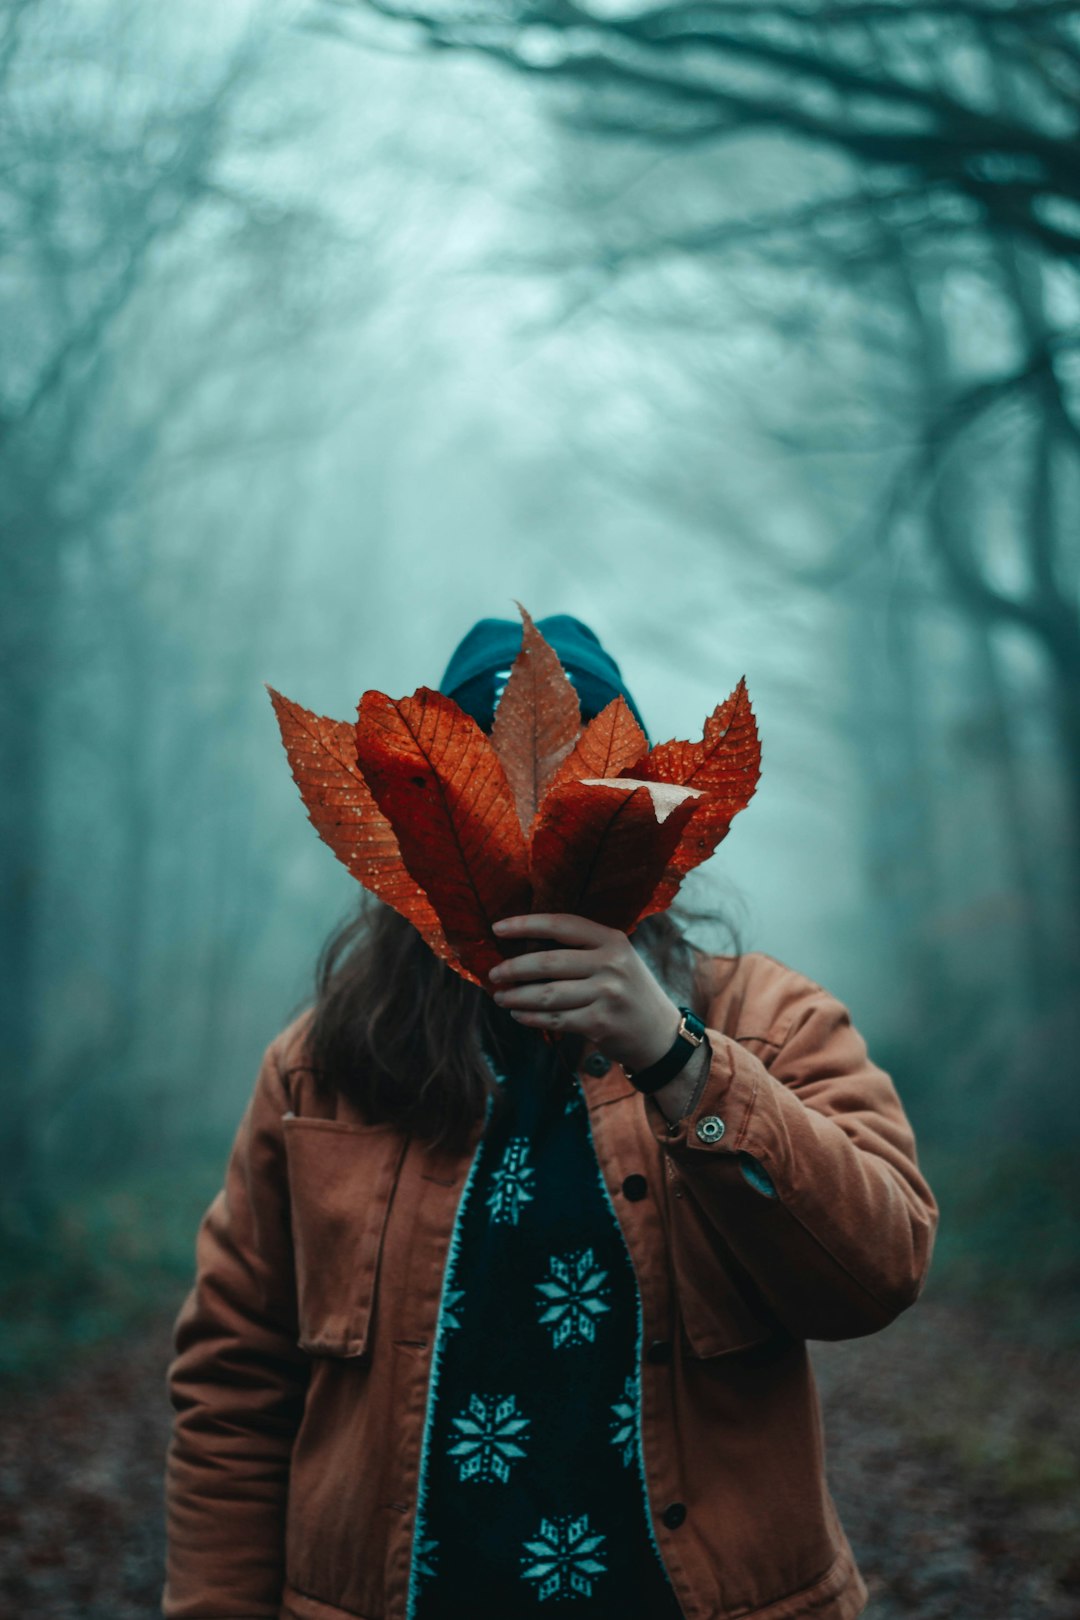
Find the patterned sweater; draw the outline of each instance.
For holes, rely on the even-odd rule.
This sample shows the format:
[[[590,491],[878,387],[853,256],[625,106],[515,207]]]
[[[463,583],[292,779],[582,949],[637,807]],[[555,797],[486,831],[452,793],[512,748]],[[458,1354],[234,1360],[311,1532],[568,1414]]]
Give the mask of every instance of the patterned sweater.
[[[494,1620],[563,1613],[588,1620],[680,1620],[681,1613],[654,1539],[645,1492],[639,1425],[641,1326],[637,1286],[628,1251],[596,1159],[585,1102],[576,1079],[532,1032],[524,1030],[505,1075],[492,1064],[501,1086],[500,1108],[492,1111],[462,1195],[445,1272],[425,1431],[407,1620]]]

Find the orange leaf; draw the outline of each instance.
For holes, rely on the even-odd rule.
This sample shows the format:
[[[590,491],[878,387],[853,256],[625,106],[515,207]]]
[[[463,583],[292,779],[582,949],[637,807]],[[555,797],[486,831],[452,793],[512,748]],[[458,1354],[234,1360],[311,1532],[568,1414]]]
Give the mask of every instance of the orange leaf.
[[[427,894],[449,941],[464,967],[486,987],[488,971],[504,954],[490,930],[493,920],[529,911],[531,904],[526,848],[504,767],[485,732],[451,698],[423,686],[410,697],[397,701],[371,690],[362,697],[356,729],[357,761],[379,806],[395,830],[406,867]]]
[[[550,789],[572,780],[615,778],[633,769],[647,752],[646,737],[624,698],[620,694],[587,724],[571,751],[559,767],[551,783]]]
[[[699,792],[679,786],[621,778],[608,780],[568,781],[549,791],[538,814],[529,852],[535,892],[534,910],[574,913],[630,933],[666,870],[683,829],[698,803]]]
[[[434,908],[405,865],[392,827],[377,805],[357,765],[354,726],[320,716],[291,701],[268,685],[292,773],[313,826],[327,845],[361,885],[412,923],[437,956],[463,971],[454,958]]]
[[[582,732],[577,696],[558,659],[522,607],[523,640],[489,738],[453,700],[425,687],[398,703],[378,692],[365,693],[355,729],[314,715],[271,691],[292,768],[314,826],[358,880],[414,923],[431,948],[464,977],[487,989],[487,970],[506,954],[530,947],[494,940],[490,924],[502,916],[538,909],[576,912],[630,933],[641,919],[670,905],[686,873],[710,855],[757,787],[761,751],[744,679],[706,721],[701,742],[670,741],[646,753],[646,739],[624,699],[618,696]]]
[[[666,909],[673,901],[684,877],[694,868],[709,858],[730,829],[731,812],[723,800],[709,794],[692,813],[682,832],[662,879],[642,912],[639,920]]]
[[[736,688],[705,722],[702,741],[696,743],[671,741],[653,748],[644,762],[634,768],[635,774],[647,780],[666,781],[703,789],[723,802],[729,820],[750,801],[760,775],[760,748],[755,720],[743,677]]]
[[[651,750],[646,760],[634,767],[634,774],[646,779],[690,785],[707,790],[707,798],[690,817],[663,878],[641,916],[646,916],[668,908],[688,872],[710,857],[729,830],[732,818],[750,801],[760,776],[760,746],[754,717],[743,677],[734,690],[706,721],[701,742],[670,741]]]
[[[519,602],[523,625],[522,644],[495,713],[490,740],[502,763],[512,790],[522,831],[527,838],[538,805],[557,768],[574,745],[580,730],[580,707],[577,694],[558,657]]]

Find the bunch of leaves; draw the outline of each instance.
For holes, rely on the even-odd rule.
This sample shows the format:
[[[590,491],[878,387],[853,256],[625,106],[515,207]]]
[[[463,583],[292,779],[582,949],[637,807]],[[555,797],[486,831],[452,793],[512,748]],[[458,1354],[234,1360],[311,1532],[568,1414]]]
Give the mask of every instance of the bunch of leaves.
[[[317,833],[364,887],[411,922],[439,958],[484,989],[491,966],[522,945],[496,939],[491,924],[503,917],[534,912],[570,912],[630,933],[643,918],[669,906],[686,874],[711,855],[755,790],[760,771],[760,742],[744,679],[709,717],[699,742],[670,741],[652,748],[621,695],[583,727],[576,691],[552,648],[522,607],[523,641],[497,708],[490,737],[452,698],[425,686],[397,701],[375,690],[362,694],[355,724],[317,716],[268,687],[294,778]]]

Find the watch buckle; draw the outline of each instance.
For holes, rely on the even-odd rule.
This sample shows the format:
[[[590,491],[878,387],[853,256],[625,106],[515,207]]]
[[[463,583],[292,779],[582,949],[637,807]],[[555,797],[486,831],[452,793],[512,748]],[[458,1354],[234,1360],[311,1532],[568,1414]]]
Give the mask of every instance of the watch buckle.
[[[677,1035],[696,1048],[702,1044],[705,1038],[704,1034],[697,1034],[689,1028],[685,1013],[681,1017]]]

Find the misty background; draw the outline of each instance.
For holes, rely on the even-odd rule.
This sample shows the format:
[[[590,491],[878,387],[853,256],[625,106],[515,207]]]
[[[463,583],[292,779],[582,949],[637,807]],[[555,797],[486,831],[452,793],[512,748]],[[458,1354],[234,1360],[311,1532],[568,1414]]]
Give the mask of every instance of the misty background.
[[[476,617],[569,612],[587,620],[619,661],[654,741],[690,736],[745,673],[763,739],[762,784],[687,898],[732,917],[745,948],[766,950],[837,993],[901,1090],[944,1215],[932,1289],[986,1302],[993,1318],[1030,1335],[1080,1332],[1077,1049],[1080,1038],[1080,502],[1080,33],[1072,6],[671,4],[654,11],[563,3],[387,16],[368,6],[14,0],[0,15],[0,435],[4,1129],[0,1151],[2,1375],[55,1373],[71,1354],[179,1301],[192,1273],[195,1224],[215,1190],[264,1046],[306,1000],[320,943],[357,900],[357,886],[306,823],[263,682],[318,712],[346,719],[370,686],[398,697],[439,679],[452,648]]]

